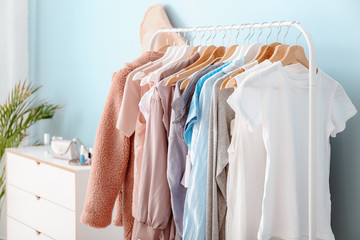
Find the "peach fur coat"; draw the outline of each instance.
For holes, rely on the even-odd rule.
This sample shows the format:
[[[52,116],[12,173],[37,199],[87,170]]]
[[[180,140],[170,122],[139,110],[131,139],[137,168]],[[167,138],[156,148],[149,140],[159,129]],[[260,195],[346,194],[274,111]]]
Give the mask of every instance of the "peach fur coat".
[[[84,208],[81,217],[81,222],[96,228],[103,228],[111,224],[112,214],[115,203],[115,215],[113,221],[114,225],[120,226],[124,226],[124,239],[131,239],[134,220],[132,213],[132,199],[134,167],[134,134],[129,138],[116,128],[116,124],[123,97],[125,82],[128,74],[136,68],[149,62],[160,58],[164,53],[148,51],[132,62],[125,64],[124,68],[120,70],[112,75],[112,82],[102,115],[101,116],[95,139],[93,161],[89,179]]]

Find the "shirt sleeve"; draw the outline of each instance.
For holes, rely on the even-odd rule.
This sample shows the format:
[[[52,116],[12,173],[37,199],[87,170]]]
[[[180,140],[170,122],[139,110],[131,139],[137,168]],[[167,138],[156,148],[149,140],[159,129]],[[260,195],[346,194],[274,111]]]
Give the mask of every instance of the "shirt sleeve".
[[[345,129],[346,125],[346,121],[352,117],[357,113],[356,109],[349,98],[344,89],[341,85],[337,83],[335,91],[332,100],[330,116],[330,132],[332,137],[336,137],[336,134],[343,131]]]
[[[128,79],[125,84],[124,95],[122,101],[121,107],[117,119],[116,128],[120,130],[125,136],[130,137],[134,133],[136,124],[136,120],[138,115],[138,104],[140,100],[140,88],[139,81],[132,81],[131,78],[128,82]]]
[[[262,105],[263,97],[261,85],[259,75],[254,73],[248,76],[235,90],[230,96],[227,101],[229,105],[234,111],[234,112],[239,114],[242,119],[246,122],[250,131],[254,131],[260,124],[262,120]]]
[[[119,80],[114,74],[110,90],[101,116],[96,134],[94,146],[94,153],[84,207],[81,217],[81,222],[96,228],[103,228],[111,224],[113,209],[116,199],[124,182],[128,167],[128,162],[130,157],[131,145],[130,139],[115,127],[116,121],[122,101],[122,93],[123,89],[120,85]]]

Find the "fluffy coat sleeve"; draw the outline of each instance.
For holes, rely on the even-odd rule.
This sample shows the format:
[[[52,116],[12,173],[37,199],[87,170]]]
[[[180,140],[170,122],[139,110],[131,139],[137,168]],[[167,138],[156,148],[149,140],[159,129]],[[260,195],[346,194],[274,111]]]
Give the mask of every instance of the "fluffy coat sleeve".
[[[121,104],[127,75],[136,68],[148,62],[159,58],[164,54],[157,52],[146,52],[133,62],[126,64],[124,68],[113,74],[112,81],[108,96],[100,120],[96,134],[94,146],[94,152],[84,207],[81,217],[81,222],[96,228],[103,228],[111,224],[114,205],[116,202],[115,216],[113,221],[115,225],[124,226],[124,239],[131,239],[133,225],[132,206],[133,172],[134,158],[134,136],[127,137],[115,127]]]

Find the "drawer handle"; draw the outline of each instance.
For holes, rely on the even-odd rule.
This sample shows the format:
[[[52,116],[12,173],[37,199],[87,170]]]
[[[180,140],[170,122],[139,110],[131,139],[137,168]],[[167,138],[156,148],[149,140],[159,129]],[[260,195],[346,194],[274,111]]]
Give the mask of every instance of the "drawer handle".
[[[39,160],[38,162],[37,160],[36,163],[39,167],[40,163]]]
[[[38,236],[42,233],[41,232],[36,230],[35,230]]]
[[[40,200],[41,197],[36,195],[34,196],[37,198],[35,199]]]

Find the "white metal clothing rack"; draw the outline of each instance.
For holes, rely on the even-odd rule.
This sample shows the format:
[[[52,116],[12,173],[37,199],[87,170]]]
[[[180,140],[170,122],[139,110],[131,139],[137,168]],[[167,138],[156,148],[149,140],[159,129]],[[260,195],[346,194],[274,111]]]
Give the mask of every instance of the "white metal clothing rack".
[[[285,26],[289,27],[293,26],[300,30],[306,39],[309,51],[309,122],[309,152],[308,154],[309,160],[309,219],[308,217],[309,225],[309,240],[316,240],[316,210],[315,193],[316,195],[315,182],[316,167],[315,160],[315,148],[313,148],[313,142],[315,142],[314,126],[315,120],[315,114],[313,106],[315,106],[314,89],[316,85],[315,79],[316,73],[316,55],[314,43],[309,31],[297,22],[273,22],[271,23],[261,23],[236,25],[205,27],[179,28],[165,29],[161,29],[155,32],[152,37],[150,43],[150,50],[154,50],[155,40],[160,33],[164,33],[177,32],[175,33],[188,32],[213,31],[233,30],[250,29],[276,28]]]

